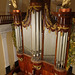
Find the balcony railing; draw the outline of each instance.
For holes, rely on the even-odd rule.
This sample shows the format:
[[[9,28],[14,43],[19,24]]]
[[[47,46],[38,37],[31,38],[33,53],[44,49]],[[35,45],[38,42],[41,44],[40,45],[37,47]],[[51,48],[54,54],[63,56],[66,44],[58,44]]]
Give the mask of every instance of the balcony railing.
[[[5,24],[11,24],[13,21],[12,15],[0,15],[0,25]]]
[[[11,24],[13,21],[13,15],[0,15],[0,25],[5,24]],[[26,12],[22,12],[21,15],[23,21],[26,15]]]

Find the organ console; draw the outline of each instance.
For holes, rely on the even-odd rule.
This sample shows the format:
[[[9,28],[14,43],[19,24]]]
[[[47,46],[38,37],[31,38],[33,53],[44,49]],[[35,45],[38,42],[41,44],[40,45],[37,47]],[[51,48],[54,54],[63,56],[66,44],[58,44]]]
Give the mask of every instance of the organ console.
[[[20,68],[20,69],[24,74],[31,75],[64,75],[62,74],[66,75],[67,73],[66,69],[68,56],[69,44],[70,36],[70,32],[72,24],[72,18],[74,15],[75,14],[70,11],[72,10],[65,12],[63,12],[62,9],[58,12],[53,12],[52,15],[56,18],[52,23],[52,19],[54,18],[51,18],[49,10],[49,4],[50,0],[46,1],[48,2],[41,0],[31,0],[30,2],[30,6],[27,12],[27,14],[24,20],[22,22],[20,11],[14,10],[13,12],[14,22],[15,30],[16,40],[17,50],[18,50],[17,52],[18,60]]]

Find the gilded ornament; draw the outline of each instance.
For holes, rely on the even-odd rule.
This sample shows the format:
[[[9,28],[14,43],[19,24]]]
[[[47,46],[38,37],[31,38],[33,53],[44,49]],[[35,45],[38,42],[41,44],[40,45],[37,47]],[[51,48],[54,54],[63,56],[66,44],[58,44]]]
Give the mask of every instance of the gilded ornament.
[[[45,30],[45,26],[43,26],[43,30]]]
[[[63,32],[61,32],[61,36],[63,36]]]
[[[68,27],[58,27],[58,30],[62,30],[60,29],[66,30],[70,28]]]
[[[50,17],[49,18],[49,13],[47,4],[45,2],[45,8],[46,16],[48,16],[44,18],[46,18],[46,24],[48,29],[50,29],[50,28],[54,30],[57,29],[57,24],[55,23],[53,24]]]
[[[63,0],[62,7],[65,8],[69,8],[71,4],[71,0]]]
[[[39,8],[43,7],[39,5],[37,6],[30,6],[30,9],[34,10],[32,9],[36,10],[39,10]]]
[[[55,31],[56,36],[57,35],[57,31]]]
[[[38,70],[40,70],[42,66],[41,65],[39,66],[33,65],[33,69],[34,68]]]
[[[52,30],[47,31],[50,33],[51,31]]]
[[[23,60],[23,58],[19,58],[18,56],[18,60],[22,62]]]
[[[73,22],[75,25],[75,18],[73,18]]]
[[[12,4],[14,8],[17,8],[17,5],[16,0],[11,0]]]

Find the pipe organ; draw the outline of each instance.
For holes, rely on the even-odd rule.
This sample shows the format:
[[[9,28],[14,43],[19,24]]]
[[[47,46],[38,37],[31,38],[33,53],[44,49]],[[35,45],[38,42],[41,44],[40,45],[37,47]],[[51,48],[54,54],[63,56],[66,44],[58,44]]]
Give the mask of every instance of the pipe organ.
[[[52,19],[54,19],[50,16],[49,12],[49,8],[48,3],[49,5],[50,0],[46,1],[48,2],[41,0],[31,0],[30,2],[30,6],[27,12],[27,14],[24,20],[22,22],[21,18],[21,15],[19,10],[14,10],[13,17],[14,15],[14,19],[15,31],[16,39],[17,51],[18,49],[17,55],[19,59],[18,60],[20,68],[20,69],[24,74],[31,75],[57,75],[55,74],[60,75],[64,75],[62,74],[66,75],[67,73],[66,68],[68,56],[69,44],[70,36],[70,32],[72,23],[70,22],[72,22],[72,18],[74,13],[70,12],[72,11],[65,12],[59,11],[61,12],[54,12],[51,14],[55,17],[53,18],[57,18],[53,24]]]

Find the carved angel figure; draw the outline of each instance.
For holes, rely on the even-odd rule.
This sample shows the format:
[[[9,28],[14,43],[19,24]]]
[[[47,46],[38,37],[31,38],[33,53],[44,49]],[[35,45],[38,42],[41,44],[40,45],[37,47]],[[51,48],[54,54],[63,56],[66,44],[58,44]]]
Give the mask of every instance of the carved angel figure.
[[[71,4],[71,0],[63,0],[62,7],[65,8],[69,8]]]
[[[17,8],[16,0],[12,0],[13,7],[16,8]]]

